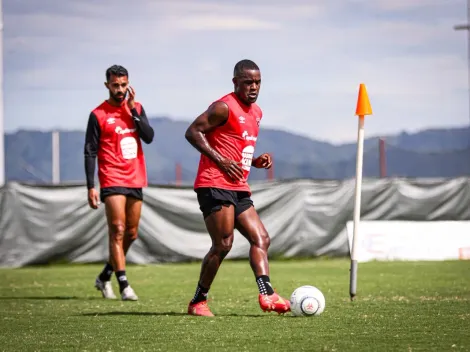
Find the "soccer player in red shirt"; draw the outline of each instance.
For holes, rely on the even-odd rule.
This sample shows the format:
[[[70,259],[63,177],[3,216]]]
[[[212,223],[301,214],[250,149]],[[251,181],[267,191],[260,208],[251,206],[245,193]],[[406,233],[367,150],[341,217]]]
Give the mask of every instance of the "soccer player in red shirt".
[[[105,85],[109,92],[109,98],[93,110],[89,117],[86,132],[84,151],[89,206],[93,209],[97,209],[100,201],[105,203],[109,240],[109,259],[104,268],[95,281],[95,287],[100,290],[104,298],[112,299],[116,298],[111,285],[111,276],[114,271],[119,285],[122,300],[139,300],[128,281],[125,270],[126,260],[125,256],[131,245],[137,239],[143,196],[142,188],[147,186],[147,176],[146,165],[141,140],[148,144],[152,142],[154,135],[154,130],[149,124],[145,111],[141,104],[135,101],[135,90],[129,86],[128,71],[122,66],[114,65],[106,70],[106,80]],[[100,193],[96,190],[94,180],[96,158],[98,165],[98,175],[100,186]]]
[[[250,264],[256,279],[259,291],[258,301],[262,310],[283,313],[290,311],[290,302],[275,293],[270,283],[267,251],[270,243],[270,238],[253,205],[250,188],[247,182],[251,166],[258,168],[270,168],[272,164],[271,156],[265,153],[253,158],[262,112],[256,102],[260,90],[261,78],[259,67],[252,60],[242,60],[235,65],[233,78],[234,90],[211,104],[206,111],[196,118],[187,129],[185,136],[189,143],[201,153],[199,166],[194,186],[198,201],[205,220],[206,227],[212,239],[212,246],[203,261],[196,292],[188,307],[188,315],[213,316],[207,304],[207,295],[221,263],[232,247],[235,228],[250,242]]]

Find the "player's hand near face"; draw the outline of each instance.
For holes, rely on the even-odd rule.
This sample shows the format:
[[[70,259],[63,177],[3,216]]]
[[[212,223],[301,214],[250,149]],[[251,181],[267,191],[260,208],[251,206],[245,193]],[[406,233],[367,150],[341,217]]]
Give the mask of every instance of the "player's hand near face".
[[[131,109],[135,108],[135,91],[133,87],[129,86],[127,90],[128,91],[128,95],[127,104],[130,110],[133,110]]]
[[[88,202],[89,206],[93,209],[97,209],[100,202],[99,200],[99,196],[98,191],[94,188],[92,188],[88,190]]]
[[[267,153],[264,153],[258,157],[254,159],[252,165],[257,168],[262,168],[269,169],[272,165],[272,160],[271,155]]]

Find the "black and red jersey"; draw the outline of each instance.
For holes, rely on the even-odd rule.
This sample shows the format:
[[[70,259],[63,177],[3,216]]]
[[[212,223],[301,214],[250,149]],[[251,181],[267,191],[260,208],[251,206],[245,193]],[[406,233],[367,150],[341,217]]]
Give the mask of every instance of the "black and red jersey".
[[[154,132],[149,123],[142,105],[136,102],[134,110],[130,111],[125,101],[121,106],[110,105],[109,101],[105,101],[93,110],[89,117],[86,133],[84,150],[85,160],[85,167],[88,189],[95,187],[94,183],[95,163],[98,158],[98,177],[101,188],[110,187],[124,187],[141,188],[147,186],[147,176],[145,159],[142,147],[141,140],[148,144],[153,140]]]

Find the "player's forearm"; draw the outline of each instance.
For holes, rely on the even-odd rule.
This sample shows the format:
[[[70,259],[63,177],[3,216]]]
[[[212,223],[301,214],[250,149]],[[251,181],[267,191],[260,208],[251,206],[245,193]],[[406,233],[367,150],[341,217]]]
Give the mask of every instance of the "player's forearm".
[[[186,132],[185,137],[190,144],[201,153],[206,156],[214,162],[218,164],[223,158],[219,153],[212,148],[205,137],[203,133],[194,129],[190,127]]]
[[[86,155],[84,161],[85,159],[85,171],[86,177],[87,189],[90,189],[95,187],[94,180],[95,169],[96,157],[94,156]]]
[[[136,109],[135,108],[131,110],[133,119],[140,138],[147,144],[149,144],[153,141],[154,135],[154,131],[152,127],[150,125],[145,113],[143,113],[139,115]]]
[[[94,188],[94,179],[96,159],[99,147],[101,133],[99,124],[95,114],[92,112],[90,115],[88,122],[85,136],[84,155],[84,162],[87,186],[88,189]]]

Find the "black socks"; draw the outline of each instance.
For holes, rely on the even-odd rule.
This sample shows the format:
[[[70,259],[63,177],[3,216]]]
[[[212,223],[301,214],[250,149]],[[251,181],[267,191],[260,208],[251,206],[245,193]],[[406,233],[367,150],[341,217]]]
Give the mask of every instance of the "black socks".
[[[108,261],[105,266],[103,270],[100,274],[99,276],[99,280],[103,282],[110,281],[113,272],[113,268],[111,264]]]
[[[113,269],[112,265],[108,262],[105,266],[102,272],[100,273],[99,278],[100,281],[105,282],[110,281],[113,273]],[[117,271],[115,274],[119,285],[120,291],[121,292],[128,286],[129,286],[127,279],[125,270],[123,271]]]
[[[125,288],[129,286],[129,283],[128,283],[125,271],[117,271],[116,273],[116,277],[119,284],[120,291],[122,294],[122,292]]]
[[[271,285],[269,277],[270,276],[262,275],[256,278],[256,282],[257,282],[260,294],[265,295],[270,295],[274,294],[274,291]]]
[[[205,301],[207,300],[208,290],[200,285],[201,284],[198,284],[194,298],[191,300],[191,304],[199,303],[200,302]]]

